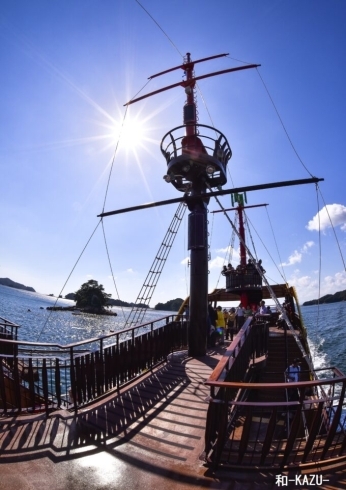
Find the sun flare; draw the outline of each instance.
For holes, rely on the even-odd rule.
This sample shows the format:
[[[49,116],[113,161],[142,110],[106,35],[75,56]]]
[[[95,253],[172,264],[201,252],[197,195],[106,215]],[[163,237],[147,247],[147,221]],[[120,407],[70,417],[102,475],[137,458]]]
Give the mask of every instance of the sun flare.
[[[144,123],[138,118],[132,118],[129,116],[127,116],[122,123],[115,123],[113,131],[113,139],[115,143],[119,143],[119,148],[125,149],[127,151],[131,150],[135,150],[139,146],[143,146],[145,139],[146,139],[145,134],[146,132]]]

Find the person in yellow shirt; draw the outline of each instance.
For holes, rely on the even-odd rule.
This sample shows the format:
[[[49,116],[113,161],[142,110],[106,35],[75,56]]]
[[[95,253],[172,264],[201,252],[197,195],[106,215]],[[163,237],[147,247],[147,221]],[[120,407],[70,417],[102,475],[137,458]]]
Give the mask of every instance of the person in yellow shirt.
[[[229,312],[225,309],[223,311],[225,325],[225,329],[227,329],[227,325],[229,316]]]
[[[221,345],[224,344],[225,328],[225,320],[223,312],[221,306],[218,306],[216,310],[217,314],[217,327],[219,331],[220,335],[220,340],[219,342]]]

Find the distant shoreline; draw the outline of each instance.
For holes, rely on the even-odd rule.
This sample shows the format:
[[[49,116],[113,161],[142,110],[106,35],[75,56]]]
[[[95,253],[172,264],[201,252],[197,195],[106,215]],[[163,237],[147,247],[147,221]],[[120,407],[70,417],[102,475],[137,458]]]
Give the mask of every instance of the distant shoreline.
[[[316,299],[309,301],[304,302],[302,306],[308,306],[320,304],[325,304],[341,302],[346,301],[346,290],[344,290],[338,292],[334,294],[329,294],[324,296],[319,299]]]
[[[16,289],[23,290],[36,293],[35,289],[16,282],[8,278],[0,278],[0,285],[2,285]]]

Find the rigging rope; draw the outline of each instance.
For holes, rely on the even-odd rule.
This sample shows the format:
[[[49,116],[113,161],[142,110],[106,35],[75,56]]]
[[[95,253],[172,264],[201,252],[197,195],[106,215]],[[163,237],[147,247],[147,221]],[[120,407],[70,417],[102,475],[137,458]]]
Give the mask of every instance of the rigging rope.
[[[104,212],[112,173],[117,152],[121,138],[122,133],[128,109],[128,105],[126,107],[124,115],[118,140],[114,151],[110,170],[107,182],[104,200],[103,205],[102,212]],[[78,263],[85,251],[95,233],[101,222],[102,222],[102,228],[103,226],[102,218],[98,223],[87,242],[77,260],[66,280],[53,306],[54,309],[65,288],[68,282]],[[113,272],[108,251],[108,248],[105,233],[103,233],[107,252],[110,267],[113,281],[118,297],[119,299],[119,294],[116,286]],[[53,310],[51,310],[38,336],[37,342],[39,340],[50,319]],[[135,94],[133,98],[135,98],[146,86],[150,81],[149,79],[140,90]]]
[[[105,211],[105,207],[109,189],[110,181],[114,165],[115,157],[117,153],[118,147],[121,139],[121,135],[123,130],[124,125],[128,109],[127,105],[125,111],[124,116],[122,122],[120,131],[117,143],[114,151],[110,170],[106,187],[105,195],[103,204],[102,213]]]
[[[212,118],[208,107],[206,103],[202,92],[200,88],[198,83],[196,83],[197,88],[201,98],[204,106],[207,112],[209,118],[211,122],[211,125],[214,129],[215,127],[215,126]]]
[[[332,221],[326,204],[319,186],[316,183],[316,186],[321,196],[324,206],[325,209],[331,225],[332,230],[339,249],[340,256],[343,263],[344,269],[346,272],[346,267],[345,262],[340,245],[338,239],[336,235],[335,228]],[[319,218],[320,220],[320,215]]]
[[[53,308],[55,307],[67,283],[75,269],[78,263],[85,251],[96,231],[100,224],[102,220],[100,220],[96,226],[87,242],[79,256],[69,275],[64,284],[54,304]],[[38,336],[37,340],[38,342],[40,338],[51,316],[53,310],[51,310]]]
[[[233,229],[232,232],[230,240],[226,251],[225,256],[223,263],[223,267],[224,266],[226,262],[231,263],[233,258],[234,244],[236,234],[235,233]],[[220,269],[220,271],[216,285],[215,289],[217,289],[222,275],[222,269]],[[238,226],[238,214],[236,214],[235,217],[235,222],[234,224],[236,229]],[[227,258],[227,254],[228,256],[228,260],[226,260]]]
[[[272,104],[280,122],[285,133],[292,148],[298,159],[304,168],[310,176],[311,177],[313,177],[312,173],[310,172],[302,160],[291,139],[286,128],[277,108],[271,95],[260,73],[258,69],[256,67],[256,70],[265,89]]]
[[[316,323],[317,329],[319,326],[320,304],[321,288],[321,267],[322,255],[321,234],[321,233],[320,212],[319,214],[320,207],[318,193],[318,185],[316,182],[316,194],[317,206],[318,224],[319,256],[319,265],[318,286],[318,290],[317,311],[317,318]]]
[[[113,270],[110,258],[108,246],[106,238],[104,225],[103,220],[104,219],[101,219],[102,225],[103,234],[104,238],[105,246],[108,259],[109,265],[111,272],[113,282],[115,290],[117,294],[117,297],[120,301],[120,297],[115,281]],[[120,306],[124,320],[125,321],[126,321],[125,314],[122,304]]]
[[[245,211],[244,210],[244,214],[245,218],[244,223],[247,229],[247,231],[250,237],[252,245],[256,259],[257,260],[258,260],[257,253],[255,247],[254,241],[252,236],[249,224],[249,220]]]
[[[281,272],[277,266],[274,259],[270,253],[264,242],[249,218],[247,216],[248,221],[250,222],[251,226],[255,232],[259,240],[260,240],[268,255],[272,261],[278,272],[280,276],[281,276],[285,283],[287,282],[285,278],[281,273]]]
[[[274,302],[277,309],[281,313],[297,344],[300,350],[303,357],[306,361],[308,365],[310,370],[313,374],[315,378],[317,378],[314,367],[308,354],[305,350],[303,345],[288,316],[286,311],[280,303],[261,268],[256,261],[254,257],[232,221],[226,212],[225,209],[220,201],[217,196],[213,196],[223,211],[223,213],[231,225],[247,252],[248,256],[252,259],[253,263],[261,277],[266,286],[271,297]],[[210,186],[208,184],[209,190],[211,190]]]
[[[138,4],[147,14],[153,21],[166,37],[179,54],[179,55],[183,57],[183,55],[182,55],[177,47],[168,35],[154,18],[144,7],[138,0],[135,0]]]
[[[272,224],[269,215],[267,206],[265,207],[268,219],[271,229],[275,245],[278,255],[280,262],[281,267],[282,265],[282,273],[281,277],[282,277],[285,283],[287,283],[287,278],[286,280],[285,272],[283,266],[283,262],[281,258],[280,253],[276,239],[276,238]]]

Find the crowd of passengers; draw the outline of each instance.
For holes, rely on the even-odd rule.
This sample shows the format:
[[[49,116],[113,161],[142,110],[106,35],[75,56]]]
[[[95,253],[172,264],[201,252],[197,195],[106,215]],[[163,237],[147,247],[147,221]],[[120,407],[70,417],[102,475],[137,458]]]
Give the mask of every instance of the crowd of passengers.
[[[243,265],[239,264],[235,269],[229,262],[228,266],[224,266],[221,272],[226,278],[226,289],[236,289],[244,287],[262,287],[262,275],[266,272],[263,267],[261,259],[256,263],[249,258],[247,265]]]
[[[245,307],[240,303],[237,308],[224,309],[220,306],[214,308],[210,303],[208,307],[208,332],[209,346],[214,346],[216,342],[222,345],[227,340],[233,340],[234,335],[238,333],[247,318],[255,316],[268,315],[272,315],[272,311],[269,305],[267,306],[263,299],[258,305]],[[286,328],[286,323],[281,314],[275,324],[279,328]],[[282,305],[289,319],[292,313],[289,302],[284,302]]]
[[[234,335],[237,334],[243,325],[246,319],[255,315],[267,315],[272,313],[270,307],[271,306],[266,306],[264,300],[258,305],[251,308],[249,304],[246,308],[240,303],[237,308],[224,309],[220,306],[214,308],[210,303],[208,307],[208,331],[209,345],[214,346],[217,340],[220,345],[223,345],[225,340],[233,340]]]
[[[230,262],[227,266],[223,266],[221,273],[226,276],[230,275],[245,274],[251,274],[258,273],[258,267],[262,273],[266,272],[263,267],[262,264],[262,260],[257,261],[257,268],[256,266],[252,259],[249,259],[247,264],[243,265],[239,264],[236,268],[233,267],[231,263]]]

